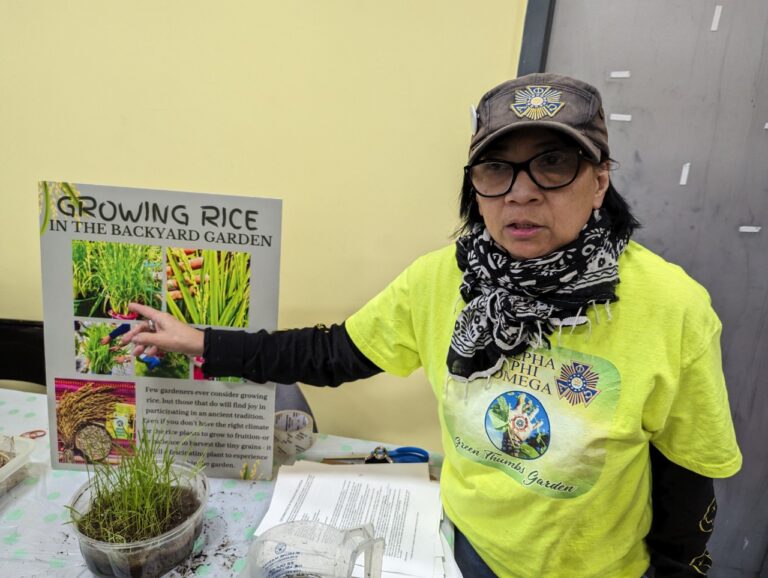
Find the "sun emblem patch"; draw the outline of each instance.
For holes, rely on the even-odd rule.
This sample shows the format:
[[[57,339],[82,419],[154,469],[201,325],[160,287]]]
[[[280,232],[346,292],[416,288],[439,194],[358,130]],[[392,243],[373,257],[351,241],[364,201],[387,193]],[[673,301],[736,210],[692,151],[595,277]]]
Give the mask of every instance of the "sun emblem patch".
[[[549,417],[542,403],[535,397],[529,393],[517,391],[507,391],[492,401],[487,411],[485,421],[486,432],[490,440],[496,448],[509,455],[522,460],[534,460],[539,458],[547,451],[550,442],[551,432]]]
[[[539,85],[533,85],[515,91],[515,101],[510,107],[518,117],[538,120],[546,116],[552,117],[559,112],[565,103],[560,102],[561,95],[561,91],[553,89],[549,86]]]
[[[576,405],[582,402],[586,407],[601,392],[596,386],[598,382],[599,378],[598,374],[591,370],[591,365],[583,364],[574,361],[571,365],[562,365],[560,376],[557,381],[558,394],[560,398],[564,398],[572,405]]]

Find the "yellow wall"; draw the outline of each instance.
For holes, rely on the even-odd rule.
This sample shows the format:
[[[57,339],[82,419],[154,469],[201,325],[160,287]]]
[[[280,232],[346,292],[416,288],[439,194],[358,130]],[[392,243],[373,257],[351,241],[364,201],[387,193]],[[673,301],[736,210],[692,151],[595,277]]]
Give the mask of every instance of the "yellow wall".
[[[279,327],[339,322],[370,298],[417,256],[447,243],[457,223],[457,196],[470,135],[468,107],[490,86],[515,75],[526,0],[387,0],[281,0],[277,2],[189,0],[118,1],[0,0],[0,259],[0,318],[42,318],[36,188],[39,179],[284,198]],[[323,432],[440,448],[436,414],[430,388],[420,372],[405,380],[383,376],[335,390],[304,387]]]

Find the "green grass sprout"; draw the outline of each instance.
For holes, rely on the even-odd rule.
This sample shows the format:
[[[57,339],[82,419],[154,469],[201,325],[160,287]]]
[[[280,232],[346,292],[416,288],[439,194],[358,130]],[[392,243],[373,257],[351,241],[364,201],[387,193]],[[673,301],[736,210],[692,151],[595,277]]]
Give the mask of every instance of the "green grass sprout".
[[[138,442],[127,451],[117,466],[112,466],[106,463],[97,463],[88,471],[91,487],[91,505],[85,513],[70,508],[73,521],[81,533],[96,540],[112,543],[128,543],[156,537],[170,530],[185,520],[200,505],[190,504],[190,499],[197,500],[175,471],[173,465],[182,448],[187,445],[187,453],[180,456],[186,461],[189,449],[189,436],[183,439],[175,449],[168,443],[167,436],[158,426],[150,430],[143,424]],[[194,472],[201,472],[204,466],[202,457],[193,466]]]

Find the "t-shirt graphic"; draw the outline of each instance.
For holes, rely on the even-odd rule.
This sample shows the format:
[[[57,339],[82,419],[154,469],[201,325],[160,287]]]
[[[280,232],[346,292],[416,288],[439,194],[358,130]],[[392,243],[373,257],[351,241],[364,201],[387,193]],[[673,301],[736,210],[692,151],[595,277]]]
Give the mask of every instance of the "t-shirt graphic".
[[[530,350],[508,359],[503,368],[488,379],[466,384],[448,380],[444,415],[451,438],[458,452],[469,459],[499,469],[533,492],[556,498],[572,498],[588,492],[598,480],[605,461],[605,442],[610,436],[611,424],[620,393],[621,380],[616,368],[605,359],[563,348]]]

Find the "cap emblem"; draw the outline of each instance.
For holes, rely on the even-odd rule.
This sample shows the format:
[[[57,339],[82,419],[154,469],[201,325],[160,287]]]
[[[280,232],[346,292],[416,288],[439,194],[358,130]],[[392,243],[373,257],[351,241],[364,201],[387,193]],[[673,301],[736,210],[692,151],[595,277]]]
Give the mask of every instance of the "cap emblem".
[[[558,113],[565,103],[560,102],[561,95],[561,91],[553,89],[549,86],[537,85],[533,85],[515,91],[515,102],[509,106],[518,117],[534,120],[538,120],[546,116],[553,117]]]

